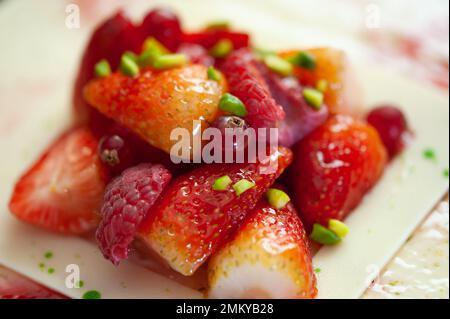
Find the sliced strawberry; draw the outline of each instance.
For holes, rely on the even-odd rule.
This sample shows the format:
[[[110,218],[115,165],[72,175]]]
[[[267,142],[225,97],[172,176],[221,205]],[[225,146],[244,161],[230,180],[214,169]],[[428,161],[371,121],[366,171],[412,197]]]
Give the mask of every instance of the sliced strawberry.
[[[241,49],[230,54],[222,65],[222,70],[227,78],[230,92],[241,100],[245,105],[249,115],[245,118],[251,127],[256,128],[274,128],[278,127],[279,122],[285,118],[285,113],[283,109],[272,97],[269,89],[259,69],[258,64],[254,55],[249,49]]]
[[[329,108],[331,114],[345,114],[360,117],[363,112],[362,108],[363,104],[360,85],[355,75],[351,64],[348,59],[347,55],[341,50],[330,48],[312,48],[304,51],[312,55],[315,60],[316,67],[311,69],[296,67],[295,74],[303,85],[315,87],[320,80],[325,80],[328,84],[325,93],[325,103]],[[283,54],[284,58],[298,54],[298,51],[291,51]]]
[[[209,288],[208,296],[211,298],[314,298],[317,292],[308,240],[306,233],[292,203],[279,210],[274,209],[263,199],[258,204],[256,208],[250,213],[232,241],[223,246],[212,258],[208,266]]]
[[[107,179],[97,152],[98,142],[89,129],[83,127],[71,131],[61,136],[21,178],[16,185],[9,204],[10,210],[16,217],[25,222],[56,232],[68,234],[80,234],[95,229],[99,219],[99,211]]]
[[[310,228],[315,222],[327,226],[329,219],[335,219],[342,220],[358,205],[367,191],[371,189],[383,173],[387,160],[387,153],[376,130],[371,126],[347,116],[333,116],[323,125],[299,143],[295,150],[295,161],[293,165],[292,182],[295,192],[295,202],[304,222]]]
[[[67,298],[28,279],[10,270],[0,266],[0,299],[67,299]]]
[[[167,48],[172,51],[176,51],[182,40],[183,34],[180,21],[176,14],[171,10],[167,8],[156,8],[151,11],[144,19],[141,27],[142,29],[142,33],[148,36],[153,36]]]
[[[192,275],[229,237],[236,229],[247,213],[253,209],[261,197],[292,161],[292,153],[287,149],[281,148],[272,154],[272,160],[265,164],[258,162],[254,164],[217,164],[204,166],[178,178],[166,189],[161,199],[157,202],[144,222],[139,232],[141,238],[150,247],[168,262],[173,269],[185,275]],[[232,186],[245,179],[256,184],[238,197]],[[218,178],[228,176],[231,180],[229,184],[223,191],[213,190],[213,185]]]
[[[176,142],[170,138],[173,129],[186,129],[193,134],[200,134],[208,127],[208,123],[213,123],[219,113],[218,104],[223,92],[223,85],[215,81],[208,79],[206,66],[200,65],[191,65],[159,72],[147,69],[134,79],[118,73],[114,74],[106,78],[93,80],[86,87],[84,92],[87,101],[101,112],[128,128],[150,144],[169,153]],[[201,130],[193,127],[193,120],[199,120],[202,124]]]
[[[80,122],[93,121],[98,121],[96,114],[92,114],[92,109],[85,103],[82,93],[83,88],[87,82],[94,77],[94,66],[101,60],[106,58],[114,70],[118,67],[122,54],[126,51],[140,52],[140,48],[145,36],[141,32],[140,28],[136,27],[121,11],[107,20],[96,29],[91,37],[85,50],[82,59],[75,84],[73,99],[74,106],[77,118]]]

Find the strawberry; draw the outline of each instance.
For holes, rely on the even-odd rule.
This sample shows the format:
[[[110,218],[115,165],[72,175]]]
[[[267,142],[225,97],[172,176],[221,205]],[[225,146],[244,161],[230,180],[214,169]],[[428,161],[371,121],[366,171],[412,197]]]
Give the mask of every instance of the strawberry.
[[[298,144],[294,150],[295,160],[292,169],[292,184],[296,195],[295,202],[303,220],[309,228],[316,222],[327,227],[329,219],[335,219],[342,220],[359,204],[366,192],[370,190],[378,180],[382,174],[387,161],[387,152],[376,130],[371,126],[363,122],[358,121],[348,116],[339,115],[333,117]]]
[[[327,88],[325,92],[324,100],[329,109],[332,114],[346,114],[356,116],[361,116],[363,103],[360,94],[361,90],[358,83],[351,65],[346,54],[341,50],[330,48],[314,48],[303,51],[310,54],[315,60],[315,68],[309,69],[307,68],[295,67],[295,74],[303,85],[308,86],[315,87],[320,80],[327,80]],[[296,55],[300,51],[291,51],[281,54],[285,57],[291,57]]]
[[[67,298],[28,279],[10,270],[0,266],[0,299],[65,299]]]
[[[25,222],[56,232],[67,234],[80,234],[95,229],[99,218],[99,211],[107,178],[97,153],[98,141],[87,128],[82,127],[71,131],[63,135],[55,142],[49,148],[41,157],[20,179],[16,185],[9,203],[10,210],[16,217]]]
[[[312,261],[307,237],[301,221],[291,203],[278,210],[271,207],[265,199],[260,201],[256,207],[248,216],[233,239],[221,248],[212,258],[208,266],[209,292],[209,298],[314,298],[316,294],[316,279],[313,272]]]
[[[176,141],[171,141],[170,136],[173,129],[178,128],[185,128],[194,134],[193,121],[198,120],[202,122],[202,130],[215,120],[219,113],[218,104],[223,92],[223,84],[208,79],[206,66],[200,65],[190,65],[181,68],[177,68],[159,72],[148,69],[135,78],[131,78],[116,72],[108,77],[91,81],[85,88],[84,94],[87,101],[104,114],[128,128],[150,144],[169,153]],[[197,133],[201,135],[201,130]]]
[[[176,14],[172,11],[170,9],[161,7],[162,8],[156,8],[149,12],[142,22],[142,33],[148,36],[152,36],[159,40],[165,47],[172,51],[176,51],[182,39],[183,34],[180,21]]]
[[[247,213],[253,209],[261,197],[292,161],[292,152],[287,149],[281,148],[272,154],[272,160],[265,164],[259,162],[251,164],[220,164],[206,165],[178,178],[168,186],[161,197],[143,222],[139,232],[139,237],[150,247],[166,260],[173,269],[185,275],[191,275],[224,243],[236,229]],[[236,183],[246,181],[254,183],[252,187],[238,196],[236,189]],[[214,190],[213,186],[218,179],[227,175],[228,182],[222,190]]]
[[[117,14],[107,20],[96,29],[90,39],[83,55],[74,88],[73,101],[76,115],[79,122],[93,121],[97,121],[98,117],[93,113],[93,109],[83,100],[82,91],[86,83],[94,77],[94,66],[101,60],[106,58],[114,70],[118,67],[123,52],[127,51],[139,52],[143,41],[145,37],[141,33],[140,29],[136,26],[120,11]]]

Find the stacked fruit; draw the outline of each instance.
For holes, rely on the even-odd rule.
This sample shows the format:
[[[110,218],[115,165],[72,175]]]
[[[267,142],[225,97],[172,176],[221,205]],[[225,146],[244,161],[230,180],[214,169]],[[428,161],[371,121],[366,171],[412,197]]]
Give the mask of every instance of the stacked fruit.
[[[95,230],[98,244],[104,256],[116,265],[127,258],[131,243],[137,239],[153,250],[173,269],[188,277],[204,265],[208,265],[210,297],[289,297],[312,298],[316,295],[315,278],[312,269],[309,237],[321,244],[337,244],[349,230],[342,221],[380,178],[387,162],[386,144],[393,156],[405,145],[401,142],[408,127],[401,115],[381,109],[371,114],[370,119],[376,128],[354,117],[360,115],[360,99],[354,99],[357,88],[344,52],[326,48],[280,53],[251,49],[249,35],[231,31],[227,25],[215,24],[198,33],[184,33],[176,15],[165,9],[157,9],[150,12],[140,25],[133,24],[121,12],[108,20],[95,31],[83,57],[75,87],[74,102],[76,125],[53,143],[37,162],[24,174],[15,187],[10,203],[11,212],[22,220],[46,229],[66,234],[81,234]],[[231,128],[280,129],[280,147],[270,149],[270,161],[223,164],[174,164],[168,155],[174,145],[170,133],[177,128],[185,128],[193,138],[211,126],[221,129]],[[290,174],[280,177],[290,165]],[[394,127],[399,129],[395,133],[387,134]],[[194,121],[201,124],[197,127],[191,126]],[[273,186],[284,181],[285,185]]]

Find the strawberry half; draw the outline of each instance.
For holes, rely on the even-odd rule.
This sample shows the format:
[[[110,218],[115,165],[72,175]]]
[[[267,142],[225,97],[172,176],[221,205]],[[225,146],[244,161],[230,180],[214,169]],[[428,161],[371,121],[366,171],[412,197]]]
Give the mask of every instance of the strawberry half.
[[[224,164],[206,165],[178,178],[170,185],[166,189],[162,197],[151,210],[143,222],[139,232],[139,237],[168,262],[173,269],[185,275],[192,275],[222,244],[226,242],[239,225],[248,212],[252,210],[263,195],[292,161],[292,154],[290,150],[281,148],[273,153],[271,162],[264,164],[259,162],[252,164]],[[254,187],[246,191],[238,196],[232,186],[244,179],[254,183]],[[213,183],[223,176],[228,176],[229,180],[228,186],[222,191],[213,190]]]
[[[213,256],[208,266],[209,292],[209,298],[313,298],[316,294],[316,280],[313,270],[308,240],[302,224],[292,204],[278,210],[271,207],[266,200],[261,200],[256,207],[248,216],[235,237]]]
[[[327,226],[329,219],[335,219],[342,220],[359,204],[363,197],[374,185],[383,173],[387,160],[387,152],[376,130],[371,126],[347,116],[340,115],[333,117],[298,144],[294,151],[295,161],[293,165],[292,182],[296,197],[295,202],[304,222],[310,228],[315,222]]]
[[[16,185],[9,203],[10,210],[16,217],[25,222],[56,232],[68,234],[80,234],[95,229],[99,219],[99,209],[101,205],[107,178],[97,153],[98,142],[89,129],[83,127],[71,131],[61,136],[21,178]]]
[[[207,67],[202,65],[189,65],[187,66],[158,72],[148,69],[135,78],[131,78],[119,73],[113,74],[106,78],[93,80],[85,88],[84,94],[87,102],[107,116],[128,128],[150,144],[169,153],[176,141],[170,139],[173,130],[183,128],[194,134],[201,134],[204,129],[215,120],[219,112],[218,104],[224,90],[223,84],[209,79],[207,75]],[[201,121],[202,125],[201,129],[193,128],[193,120]]]

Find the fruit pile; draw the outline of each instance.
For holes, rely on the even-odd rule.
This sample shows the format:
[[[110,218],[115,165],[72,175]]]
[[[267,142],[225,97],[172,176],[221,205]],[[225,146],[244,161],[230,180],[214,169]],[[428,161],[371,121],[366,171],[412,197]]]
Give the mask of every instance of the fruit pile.
[[[57,139],[19,180],[10,199],[10,210],[18,219],[48,230],[68,235],[80,235],[94,231],[102,254],[115,265],[127,258],[133,241],[141,241],[174,270],[186,276],[192,275],[201,267],[208,267],[209,297],[224,298],[239,297],[314,298],[317,292],[310,251],[311,240],[325,246],[339,243],[349,230],[343,221],[381,177],[389,160],[404,148],[408,127],[402,113],[396,108],[388,106],[374,110],[368,117],[368,122],[361,119],[358,85],[343,51],[327,48],[279,52],[252,49],[249,35],[231,30],[228,25],[215,23],[196,33],[184,32],[177,16],[168,9],[155,9],[148,14],[141,24],[134,24],[121,11],[106,21],[94,32],[83,56],[74,91],[74,127]],[[223,164],[174,164],[169,154],[174,144],[170,137],[175,128],[185,128],[193,137],[209,127],[216,127],[222,132],[228,128],[279,129],[279,147],[270,150],[270,161],[263,161]],[[192,127],[193,120],[202,124],[198,127]]]

